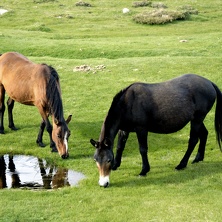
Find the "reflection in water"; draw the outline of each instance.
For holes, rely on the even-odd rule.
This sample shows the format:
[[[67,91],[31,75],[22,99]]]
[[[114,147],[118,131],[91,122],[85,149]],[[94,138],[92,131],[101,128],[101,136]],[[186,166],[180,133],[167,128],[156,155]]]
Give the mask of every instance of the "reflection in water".
[[[73,186],[77,185],[80,180],[86,177],[81,173],[66,169],[62,168],[58,168],[54,166],[50,165],[44,160],[33,156],[17,155],[12,156],[10,155],[0,156],[0,189],[7,188],[20,188],[43,189],[55,189],[66,186]]]

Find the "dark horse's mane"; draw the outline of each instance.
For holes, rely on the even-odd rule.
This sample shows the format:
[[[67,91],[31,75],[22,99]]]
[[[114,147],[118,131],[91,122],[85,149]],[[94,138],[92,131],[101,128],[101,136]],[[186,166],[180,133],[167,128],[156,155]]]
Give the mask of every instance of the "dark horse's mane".
[[[118,92],[114,97],[109,111],[112,112],[118,103],[123,94],[129,89],[127,88],[129,88],[134,84],[132,84],[127,87]]]
[[[118,114],[122,112],[119,112],[119,110],[120,109],[122,108],[120,106],[119,108],[119,103],[121,98],[125,93],[133,84],[132,84],[118,92],[114,97],[111,105],[109,110],[105,121],[105,125],[108,125],[112,123],[114,118],[115,119],[116,119]],[[118,110],[118,112],[116,112],[117,108],[118,106]]]
[[[51,66],[47,66],[50,70],[50,75],[46,89],[46,95],[48,102],[48,108],[49,114],[54,116],[57,120],[62,120],[63,116],[63,107],[62,103],[61,94],[59,86],[59,76],[56,70]],[[46,65],[45,63],[44,65]]]

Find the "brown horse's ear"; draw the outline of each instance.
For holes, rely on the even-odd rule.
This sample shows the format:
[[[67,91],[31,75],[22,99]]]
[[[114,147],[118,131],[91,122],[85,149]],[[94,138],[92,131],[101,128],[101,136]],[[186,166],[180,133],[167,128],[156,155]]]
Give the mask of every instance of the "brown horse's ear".
[[[94,141],[96,140],[90,139],[90,143],[96,148],[100,147],[99,146],[99,142]]]
[[[67,124],[71,121],[72,117],[72,115],[69,115],[66,121]]]
[[[55,124],[58,125],[59,125],[59,120],[55,118],[54,121]]]

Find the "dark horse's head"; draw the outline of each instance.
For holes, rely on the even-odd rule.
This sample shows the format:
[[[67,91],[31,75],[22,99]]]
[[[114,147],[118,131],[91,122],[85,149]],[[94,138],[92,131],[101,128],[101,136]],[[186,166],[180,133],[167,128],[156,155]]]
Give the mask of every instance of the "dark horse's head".
[[[96,149],[94,156],[94,159],[96,163],[99,170],[100,177],[99,180],[99,185],[104,187],[108,187],[109,185],[109,178],[111,171],[111,169],[114,163],[114,156],[113,154],[111,141],[107,138],[106,137],[103,141],[99,142],[95,141],[92,139],[90,141],[91,143]]]

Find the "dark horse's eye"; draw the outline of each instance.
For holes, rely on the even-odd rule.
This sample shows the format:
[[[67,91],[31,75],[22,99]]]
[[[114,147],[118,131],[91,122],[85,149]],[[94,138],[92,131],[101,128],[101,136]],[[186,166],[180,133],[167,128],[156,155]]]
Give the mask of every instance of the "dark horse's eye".
[[[107,163],[110,163],[111,161],[111,159],[109,159],[108,158]]]

